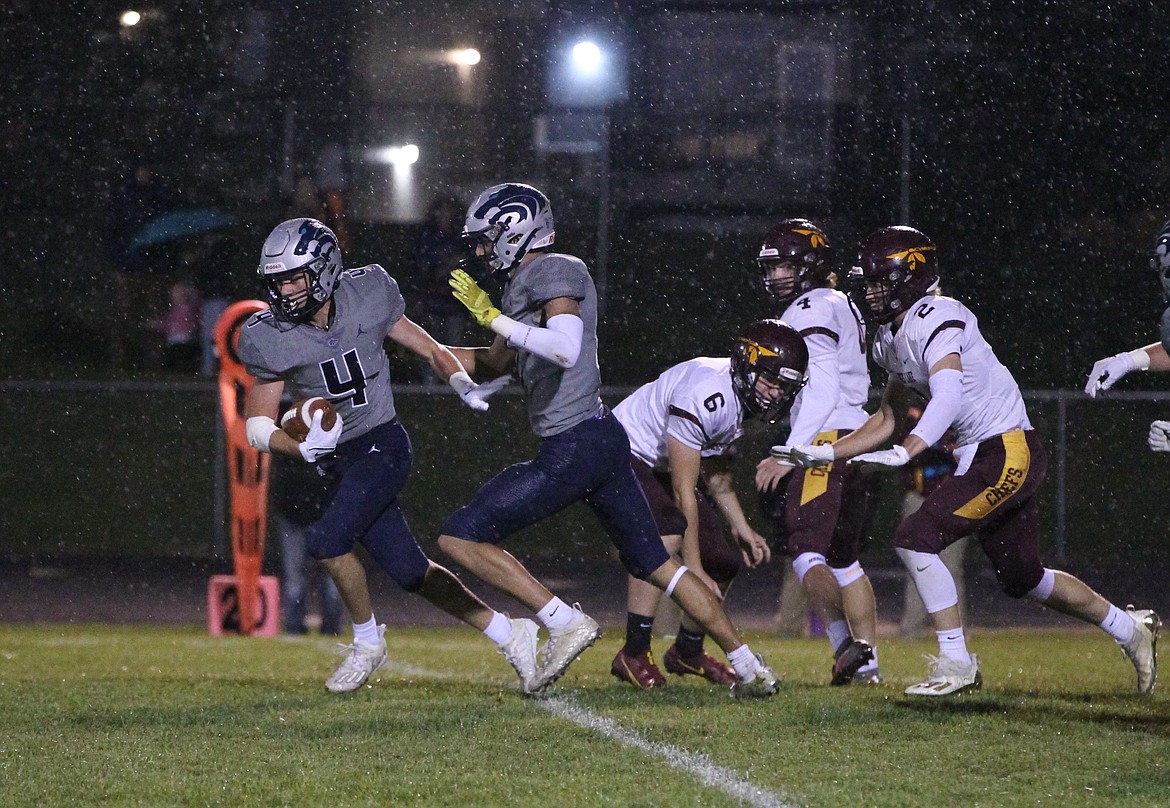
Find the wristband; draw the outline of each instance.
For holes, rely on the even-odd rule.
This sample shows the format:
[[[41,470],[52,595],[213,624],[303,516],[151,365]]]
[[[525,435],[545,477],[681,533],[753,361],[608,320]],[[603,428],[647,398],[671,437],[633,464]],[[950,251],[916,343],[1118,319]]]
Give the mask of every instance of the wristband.
[[[271,417],[265,416],[254,416],[247,419],[246,424],[246,433],[250,445],[260,451],[270,452],[270,438],[279,428]]]
[[[1128,355],[1136,370],[1144,371],[1148,371],[1150,367],[1150,355],[1143,349],[1139,348],[1129,352]]]
[[[466,371],[461,370],[452,374],[448,379],[448,383],[454,390],[457,394],[462,395],[473,383],[472,379]]]

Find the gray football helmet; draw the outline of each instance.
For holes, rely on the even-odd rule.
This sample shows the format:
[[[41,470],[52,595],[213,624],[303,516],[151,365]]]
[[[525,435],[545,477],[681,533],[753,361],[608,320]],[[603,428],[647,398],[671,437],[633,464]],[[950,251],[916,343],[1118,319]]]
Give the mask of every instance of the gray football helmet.
[[[531,250],[551,245],[555,238],[554,221],[549,200],[541,191],[529,185],[518,183],[505,183],[490,187],[482,192],[469,207],[461,237],[472,255],[460,263],[466,269],[484,268],[498,280],[504,280],[513,267]]]
[[[257,272],[265,284],[271,310],[278,319],[294,323],[303,323],[310,319],[333,294],[343,267],[342,255],[335,235],[332,230],[318,220],[310,218],[298,218],[285,221],[274,228],[265,240]],[[306,275],[306,291],[290,297],[284,296],[281,291],[281,283],[295,278],[300,272]]]
[[[1150,266],[1157,274],[1163,289],[1165,300],[1170,303],[1170,220],[1167,220],[1163,225],[1155,243],[1150,260]]]

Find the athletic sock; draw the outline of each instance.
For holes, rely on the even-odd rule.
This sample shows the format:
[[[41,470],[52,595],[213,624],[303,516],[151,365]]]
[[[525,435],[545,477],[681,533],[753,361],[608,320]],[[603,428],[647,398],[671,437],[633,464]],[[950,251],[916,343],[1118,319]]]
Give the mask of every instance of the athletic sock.
[[[549,630],[564,628],[572,621],[575,611],[559,598],[554,596],[536,615]]]
[[[483,632],[489,639],[499,646],[506,644],[511,634],[511,622],[507,615],[499,612],[494,612],[492,619],[487,627]]]
[[[755,673],[760,668],[759,663],[747,644],[744,644],[727,654],[728,660],[734,669],[738,678],[745,679]]]
[[[627,616],[626,639],[623,649],[629,656],[638,656],[648,651],[651,647],[652,631],[654,617],[629,612]]]
[[[380,645],[383,639],[379,633],[376,618],[372,616],[370,620],[362,624],[353,624],[354,639],[368,645]]]
[[[971,658],[966,646],[964,630],[960,627],[955,629],[935,632],[939,643],[940,656],[958,661],[964,664],[970,664]]]
[[[1136,629],[1136,624],[1129,614],[1110,603],[1110,608],[1106,617],[1099,625],[1105,631],[1119,644],[1123,644],[1131,639]]]
[[[839,619],[833,621],[826,626],[826,635],[834,654],[840,651],[844,644],[852,640],[849,625],[847,621],[843,619]]]
[[[676,639],[675,644],[681,657],[688,658],[697,656],[703,653],[703,646],[706,634],[703,632],[696,632],[690,631],[680,626]]]

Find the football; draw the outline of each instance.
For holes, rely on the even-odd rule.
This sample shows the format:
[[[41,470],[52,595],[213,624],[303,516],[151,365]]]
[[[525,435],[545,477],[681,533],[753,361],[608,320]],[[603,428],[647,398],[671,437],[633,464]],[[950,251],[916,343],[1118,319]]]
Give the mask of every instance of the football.
[[[327,399],[320,397],[312,397],[298,401],[291,405],[281,418],[280,425],[284,432],[297,442],[303,442],[307,436],[314,414],[319,411],[323,413],[322,422],[322,427],[328,431],[335,426],[337,419],[337,413]]]

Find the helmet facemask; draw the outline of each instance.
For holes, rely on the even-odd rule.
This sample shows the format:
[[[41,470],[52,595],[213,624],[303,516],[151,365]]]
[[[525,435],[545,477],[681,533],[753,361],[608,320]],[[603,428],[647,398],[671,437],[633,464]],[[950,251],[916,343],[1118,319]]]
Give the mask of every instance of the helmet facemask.
[[[759,259],[757,263],[762,273],[762,283],[765,293],[780,304],[787,304],[801,294],[800,269],[791,261],[771,259]],[[776,278],[772,277],[773,272],[778,269],[788,270],[783,277]]]

